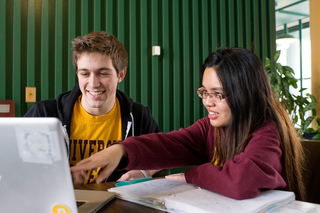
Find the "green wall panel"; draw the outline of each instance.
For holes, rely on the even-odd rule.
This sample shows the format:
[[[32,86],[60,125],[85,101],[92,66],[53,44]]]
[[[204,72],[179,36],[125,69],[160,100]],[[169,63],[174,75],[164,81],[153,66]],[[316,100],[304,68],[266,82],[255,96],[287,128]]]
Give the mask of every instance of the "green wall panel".
[[[5,95],[6,87],[6,2],[4,1],[0,1],[0,27],[1,31],[0,36],[0,92],[0,99],[2,100],[6,98],[6,93]]]
[[[12,48],[13,52],[12,57],[12,82],[8,84],[12,86],[12,99],[16,101],[15,108],[16,114],[18,115],[22,113],[21,108],[24,107],[20,104],[23,100],[23,95],[22,97],[23,92],[21,89],[22,87],[21,74],[21,52],[22,48],[21,41],[22,40],[21,33],[22,29],[21,20],[22,15],[21,6],[22,5],[20,0],[14,0],[13,3],[13,24],[12,29],[13,27],[12,40],[13,43]]]
[[[275,53],[275,0],[54,0],[5,0],[0,2],[0,80],[0,99],[14,99],[16,103],[16,116],[23,116],[33,103],[25,103],[25,87],[37,87],[37,101],[56,98],[59,93],[69,90],[78,82],[72,65],[71,50],[71,40],[77,36],[85,35],[90,32],[104,30],[114,35],[124,44],[129,56],[129,64],[126,78],[119,84],[119,88],[134,100],[142,103],[150,108],[161,129],[166,132],[188,126],[208,114],[194,91],[201,86],[202,79],[200,71],[201,65],[208,54],[220,47],[231,47],[236,46],[243,47],[255,52],[263,61]],[[152,46],[161,46],[161,56],[152,56]]]
[[[49,99],[49,46],[49,0],[42,0],[41,7],[41,33],[40,40],[41,38],[40,46],[41,44],[40,55],[41,59],[36,61],[41,64],[41,68],[39,73],[38,71],[38,75],[40,75],[40,78],[38,78],[40,82],[37,82],[37,85],[38,91],[36,96],[37,100],[44,100]],[[37,86],[35,85],[27,85],[30,86]],[[22,113],[21,116],[23,116]]]
[[[68,50],[70,50],[72,47],[71,40],[75,38],[76,36],[76,25],[77,27],[76,18],[76,9],[77,7],[76,0],[69,0],[68,11],[68,29],[67,27],[68,33],[68,40],[67,44]],[[70,51],[69,51],[67,51],[67,55],[68,59],[67,63],[68,69],[68,90],[71,90],[73,87],[77,82],[75,73],[72,62],[72,55]]]

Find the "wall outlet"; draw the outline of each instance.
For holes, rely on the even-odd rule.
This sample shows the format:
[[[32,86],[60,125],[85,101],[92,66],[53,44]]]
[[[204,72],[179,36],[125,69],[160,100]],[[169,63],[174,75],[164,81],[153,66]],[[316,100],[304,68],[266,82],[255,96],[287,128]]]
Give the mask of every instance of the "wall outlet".
[[[36,87],[26,87],[25,98],[26,102],[29,103],[35,103],[36,101]]]
[[[159,46],[153,46],[152,49],[152,56],[157,56],[161,55],[161,47]]]

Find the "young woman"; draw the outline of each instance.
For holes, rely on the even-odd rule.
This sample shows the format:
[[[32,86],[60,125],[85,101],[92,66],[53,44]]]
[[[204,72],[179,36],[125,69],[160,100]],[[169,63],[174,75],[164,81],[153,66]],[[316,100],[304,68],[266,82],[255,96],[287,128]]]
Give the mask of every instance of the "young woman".
[[[303,150],[295,129],[292,125],[286,112],[275,98],[270,83],[263,65],[257,56],[245,49],[239,48],[232,48],[217,51],[209,55],[202,66],[203,79],[201,88],[197,92],[208,112],[208,117],[199,120],[194,124],[187,128],[165,134],[161,133],[150,134],[137,137],[131,137],[105,150],[100,152],[81,162],[71,169],[75,183],[82,183],[86,177],[85,170],[100,166],[104,168],[98,177],[97,182],[104,180],[107,175],[115,169],[150,169],[171,168],[190,165],[198,165],[190,167],[184,174],[171,175],[167,178],[179,179],[216,192],[235,199],[245,199],[257,196],[262,190],[271,189],[283,189],[295,192],[297,199],[306,200],[302,178],[302,171],[304,164],[304,157]],[[152,143],[148,143],[151,139]]]

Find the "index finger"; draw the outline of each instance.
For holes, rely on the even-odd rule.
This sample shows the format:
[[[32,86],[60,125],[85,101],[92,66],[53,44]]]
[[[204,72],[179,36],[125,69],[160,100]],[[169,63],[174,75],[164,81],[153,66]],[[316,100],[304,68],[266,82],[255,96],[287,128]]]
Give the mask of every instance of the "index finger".
[[[85,170],[85,171],[99,167],[99,166],[95,165],[97,164],[95,163],[89,158],[85,159],[79,162],[74,166],[69,169],[73,172]]]

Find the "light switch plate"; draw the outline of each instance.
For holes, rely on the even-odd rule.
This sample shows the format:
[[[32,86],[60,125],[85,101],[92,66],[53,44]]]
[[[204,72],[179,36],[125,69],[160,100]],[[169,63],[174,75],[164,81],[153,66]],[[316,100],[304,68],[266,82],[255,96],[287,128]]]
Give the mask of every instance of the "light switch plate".
[[[36,101],[36,87],[26,87],[25,99],[27,103],[35,103]]]
[[[152,55],[155,56],[161,55],[161,50],[160,46],[153,46],[152,49]]]

